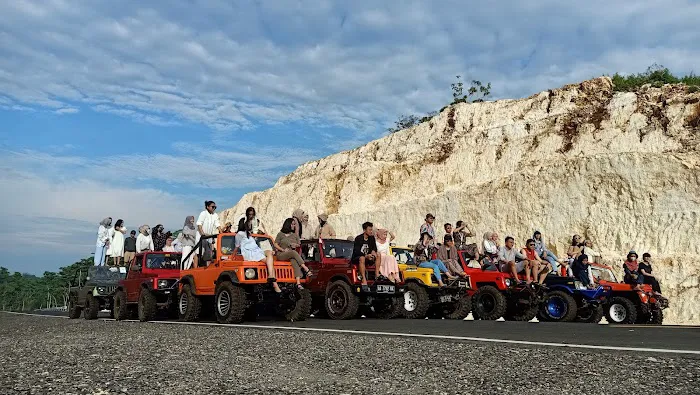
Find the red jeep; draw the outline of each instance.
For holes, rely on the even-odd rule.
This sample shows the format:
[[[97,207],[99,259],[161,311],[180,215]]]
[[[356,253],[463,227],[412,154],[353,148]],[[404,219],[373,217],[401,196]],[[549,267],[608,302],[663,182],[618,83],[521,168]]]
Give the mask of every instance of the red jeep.
[[[145,252],[137,255],[131,265],[125,279],[120,280],[114,299],[114,319],[123,320],[135,315],[136,311],[140,321],[147,321],[155,319],[158,310],[163,309],[167,311],[169,317],[177,319],[177,306],[176,301],[180,268],[181,253],[165,252]]]
[[[523,321],[529,321],[537,315],[540,304],[544,299],[545,290],[541,285],[534,283],[527,285],[518,283],[512,279],[509,274],[497,271],[487,271],[480,268],[468,267],[469,259],[466,251],[459,251],[459,258],[464,270],[471,280],[472,288],[476,290],[472,300],[472,312],[474,319],[491,320],[496,320],[503,316],[506,320]]]
[[[604,307],[607,321],[611,324],[652,324],[661,325],[663,322],[663,309],[668,308],[668,299],[660,295],[654,294],[650,285],[643,285],[643,290],[635,290],[632,285],[624,283],[618,281],[610,266],[596,263],[591,263],[591,272],[595,280],[602,285],[609,285],[612,289],[612,296]]]
[[[317,315],[326,315],[332,319],[341,320],[353,318],[363,313],[381,318],[392,318],[400,315],[403,299],[401,286],[390,282],[375,282],[374,266],[368,265],[366,269],[368,279],[369,292],[363,292],[358,267],[352,264],[353,242],[348,240],[329,239],[325,240],[308,240],[302,241],[301,254],[307,266],[313,271],[314,275],[306,285],[312,295],[312,311],[317,311]]]

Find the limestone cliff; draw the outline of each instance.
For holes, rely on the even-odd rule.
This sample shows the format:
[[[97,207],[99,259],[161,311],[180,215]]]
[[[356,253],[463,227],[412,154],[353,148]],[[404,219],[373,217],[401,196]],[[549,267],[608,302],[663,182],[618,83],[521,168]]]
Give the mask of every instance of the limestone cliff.
[[[302,165],[267,191],[246,194],[236,206],[222,213],[223,218],[234,221],[251,204],[275,233],[294,208],[303,208],[314,220],[321,211],[330,214],[330,221],[342,238],[361,233],[360,224],[367,220],[396,231],[399,244],[413,243],[418,237],[418,230],[426,213],[435,213],[438,230],[445,223],[465,219],[478,236],[489,230],[516,237],[519,245],[539,229],[552,250],[562,256],[573,233],[591,239],[606,261],[618,269],[627,250],[652,253],[664,290],[673,305],[667,312],[668,323],[700,323],[700,263],[696,260],[700,252],[700,93],[688,93],[684,86],[646,87],[635,93],[613,93],[611,79],[604,77],[534,95],[526,99],[452,105],[428,122],[387,136],[359,148]]]

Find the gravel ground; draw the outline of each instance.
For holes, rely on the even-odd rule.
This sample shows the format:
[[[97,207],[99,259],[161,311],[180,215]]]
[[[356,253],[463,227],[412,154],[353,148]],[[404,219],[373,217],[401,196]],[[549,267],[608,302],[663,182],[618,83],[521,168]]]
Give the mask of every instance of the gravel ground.
[[[561,349],[398,338],[185,325],[167,325],[104,321],[90,321],[0,314],[0,394],[151,394],[202,394],[225,393],[268,394],[380,394],[401,393],[424,394],[624,394],[634,393],[669,394],[698,394],[700,382],[700,359],[628,353],[570,351]]]

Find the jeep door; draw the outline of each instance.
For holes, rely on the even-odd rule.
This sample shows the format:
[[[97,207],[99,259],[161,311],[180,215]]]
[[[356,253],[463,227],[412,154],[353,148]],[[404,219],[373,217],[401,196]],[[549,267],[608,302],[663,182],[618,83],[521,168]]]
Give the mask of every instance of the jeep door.
[[[140,295],[140,286],[143,278],[142,273],[144,261],[146,254],[141,253],[142,254],[137,254],[132,263],[125,279],[123,282],[128,302],[137,302]]]

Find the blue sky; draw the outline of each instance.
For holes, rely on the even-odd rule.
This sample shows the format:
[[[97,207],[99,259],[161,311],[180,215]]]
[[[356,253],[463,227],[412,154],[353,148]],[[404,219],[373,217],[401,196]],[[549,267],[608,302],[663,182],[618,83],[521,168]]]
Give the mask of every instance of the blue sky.
[[[4,2],[0,18],[0,175],[4,191],[0,195],[0,264],[13,270],[38,274],[69,264],[91,253],[97,224],[105,215],[124,219],[131,230],[144,223],[180,227],[186,215],[198,213],[205,199],[215,199],[220,208],[230,207],[247,191],[265,189],[300,164],[381,137],[399,114],[423,114],[440,108],[450,100],[449,86],[455,75],[492,82],[494,99],[520,97],[603,74],[639,72],[654,62],[665,65],[677,73],[699,72],[700,48],[697,26],[700,10],[697,2],[676,0],[633,2],[502,1],[498,2],[428,1],[382,2],[173,0],[168,2],[43,0]]]

